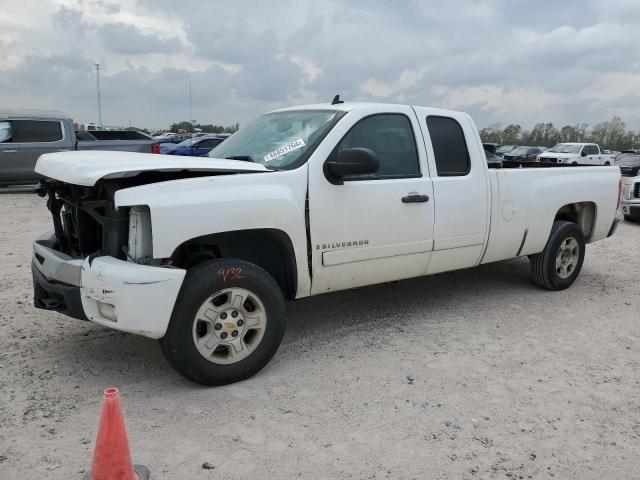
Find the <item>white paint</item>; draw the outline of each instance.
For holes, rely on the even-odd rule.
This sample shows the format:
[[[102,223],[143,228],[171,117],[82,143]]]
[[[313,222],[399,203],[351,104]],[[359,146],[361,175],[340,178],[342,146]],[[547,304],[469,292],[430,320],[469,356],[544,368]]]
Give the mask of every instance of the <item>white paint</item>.
[[[244,174],[200,177],[149,184],[116,191],[115,206],[149,206],[153,255],[155,259],[169,257],[179,245],[196,237],[221,232],[266,228],[283,231],[293,244],[298,280],[296,297],[356,287],[468,267],[516,256],[526,229],[528,233],[520,255],[540,253],[548,238],[556,212],[564,205],[577,202],[593,202],[596,206],[596,218],[590,242],[605,238],[615,217],[619,170],[612,167],[540,168],[488,170],[478,131],[467,114],[438,109],[380,104],[321,105],[296,107],[288,110],[312,109],[341,110],[345,113],[303,166],[291,171],[268,171],[260,164],[228,160],[180,158],[118,152],[75,152],[43,156],[38,163],[38,173],[72,183],[92,185],[101,178],[136,174],[143,170],[170,170],[181,169],[235,172]],[[144,266],[100,256],[89,266],[85,261],[81,275],[83,309],[94,322],[157,338],[164,334],[184,275],[184,270]],[[416,138],[421,176],[414,178],[345,181],[342,186],[329,183],[323,173],[324,162],[346,132],[362,118],[379,113],[403,114],[409,118]],[[456,177],[438,177],[426,121],[428,115],[440,115],[456,119],[464,131],[471,162],[469,174]],[[309,194],[309,223],[313,280],[309,275],[304,201]],[[113,305],[116,323],[98,313],[97,301]],[[401,198],[413,192],[430,196],[427,203],[402,203]],[[146,221],[135,222],[135,249],[146,242],[138,230]]]
[[[161,338],[166,332],[178,293],[186,272],[182,269],[145,266],[115,259],[111,257],[104,256],[95,258],[90,264],[86,259],[83,263],[81,274],[81,298],[83,309],[88,319],[96,323],[119,330],[142,335],[153,338]],[[100,308],[99,302],[112,305],[116,317],[115,321],[104,315],[105,307]]]
[[[508,200],[503,203],[502,214],[502,216],[503,220],[507,221],[507,222],[511,220],[513,217],[515,213],[515,208],[512,201]]]
[[[424,143],[420,139],[420,127],[411,107],[398,105],[381,105],[371,104],[353,109],[346,114],[327,136],[309,160],[309,201],[313,272],[312,294],[349,288],[401,278],[425,275],[433,245],[434,201],[409,204],[402,202],[402,198],[412,192],[427,195],[433,200],[433,188],[425,153]],[[403,114],[409,118],[416,138],[422,176],[415,178],[345,181],[343,185],[334,185],[328,182],[323,173],[323,166],[326,159],[350,128],[360,120],[370,115],[383,112]],[[356,250],[324,255],[324,263],[322,249],[317,249],[318,244],[368,239],[368,244]],[[406,251],[407,245],[421,245],[417,253]],[[345,263],[350,258],[357,261]],[[378,258],[384,252],[385,259]]]
[[[242,161],[204,157],[188,157],[168,155],[126,152],[100,151],[75,151],[71,152],[59,152],[42,155],[36,163],[35,171],[44,176],[77,185],[92,186],[99,180],[103,178],[116,178],[135,175],[142,171],[176,171],[181,170],[219,172],[237,172],[258,171],[265,172],[269,171],[266,167],[260,164]]]
[[[298,285],[297,296],[309,295],[310,281],[306,257],[307,253],[304,210],[307,182],[307,164],[295,170],[265,173],[247,173],[240,175],[226,175],[195,178],[150,184],[120,190],[115,193],[115,203],[117,207],[144,204],[149,205],[153,235],[153,253],[155,258],[169,257],[177,247],[187,240],[212,233],[250,229],[269,228],[283,231],[291,240],[296,258]]]

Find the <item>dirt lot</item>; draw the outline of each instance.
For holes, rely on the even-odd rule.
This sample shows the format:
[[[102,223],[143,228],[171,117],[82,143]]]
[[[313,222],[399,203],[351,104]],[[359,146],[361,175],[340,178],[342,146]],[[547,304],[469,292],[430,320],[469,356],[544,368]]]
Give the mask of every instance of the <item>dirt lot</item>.
[[[92,459],[102,389],[113,384],[121,389],[133,458],[149,467],[154,479],[265,478],[554,478],[567,479],[638,478],[640,466],[640,225],[623,223],[614,238],[589,246],[583,272],[570,291],[551,293],[535,288],[527,278],[528,260],[520,259],[469,270],[307,299],[290,305],[288,330],[283,345],[269,366],[254,378],[226,388],[201,388],[182,379],[168,367],[155,341],[34,309],[31,304],[30,251],[33,238],[49,228],[50,221],[42,199],[26,194],[0,195],[1,226],[0,231],[0,478],[79,478]],[[204,461],[216,468],[203,470]]]

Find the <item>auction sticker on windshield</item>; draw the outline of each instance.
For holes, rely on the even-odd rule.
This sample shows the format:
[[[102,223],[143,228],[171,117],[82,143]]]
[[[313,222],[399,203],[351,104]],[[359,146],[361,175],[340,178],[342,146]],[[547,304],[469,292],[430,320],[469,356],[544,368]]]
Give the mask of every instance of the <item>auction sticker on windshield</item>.
[[[264,161],[268,162],[275,159],[285,155],[291,152],[301,148],[305,146],[303,139],[299,139],[287,144],[282,146],[264,156]]]

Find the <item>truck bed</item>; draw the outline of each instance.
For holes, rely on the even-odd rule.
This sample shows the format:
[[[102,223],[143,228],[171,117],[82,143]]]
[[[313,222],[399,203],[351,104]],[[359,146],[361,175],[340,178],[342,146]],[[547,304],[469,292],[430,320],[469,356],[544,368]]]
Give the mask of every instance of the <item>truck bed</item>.
[[[538,253],[543,250],[556,214],[564,206],[578,202],[585,212],[593,211],[585,215],[584,218],[594,218],[590,225],[585,225],[586,241],[591,242],[606,238],[611,227],[611,220],[616,214],[616,190],[620,174],[618,167],[606,166],[554,165],[533,163],[523,167],[510,167],[488,170],[491,194],[491,224],[489,240],[481,263],[488,263],[513,257]],[[572,167],[570,168],[550,168],[552,167]],[[596,204],[601,211],[596,211]]]

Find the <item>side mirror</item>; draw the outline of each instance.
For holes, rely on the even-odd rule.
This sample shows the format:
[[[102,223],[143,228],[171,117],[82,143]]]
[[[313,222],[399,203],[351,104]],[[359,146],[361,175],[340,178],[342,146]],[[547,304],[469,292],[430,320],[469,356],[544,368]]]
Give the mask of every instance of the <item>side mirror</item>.
[[[323,168],[325,176],[329,182],[335,185],[342,185],[344,177],[355,175],[371,174],[376,173],[379,169],[379,161],[375,152],[369,149],[357,147],[343,150],[337,153],[332,154],[325,162]]]
[[[583,150],[581,153],[582,158],[583,157],[586,157],[587,156],[587,152]]]

